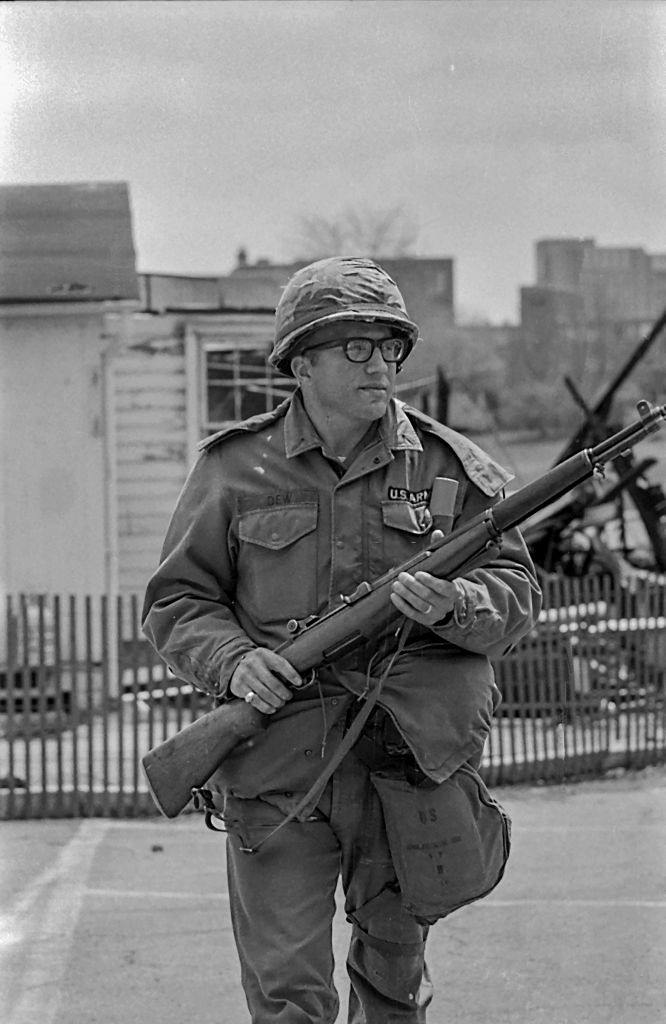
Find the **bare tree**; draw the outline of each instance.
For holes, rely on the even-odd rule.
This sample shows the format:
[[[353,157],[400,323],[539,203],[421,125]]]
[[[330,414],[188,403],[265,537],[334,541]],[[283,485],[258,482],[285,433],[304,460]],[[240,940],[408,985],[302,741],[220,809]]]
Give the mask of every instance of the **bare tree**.
[[[331,255],[354,256],[399,256],[408,254],[417,241],[419,230],[413,219],[399,204],[390,208],[378,209],[348,207],[337,214],[329,217],[318,214],[304,215],[299,220],[295,236],[294,247],[298,258],[312,259]]]

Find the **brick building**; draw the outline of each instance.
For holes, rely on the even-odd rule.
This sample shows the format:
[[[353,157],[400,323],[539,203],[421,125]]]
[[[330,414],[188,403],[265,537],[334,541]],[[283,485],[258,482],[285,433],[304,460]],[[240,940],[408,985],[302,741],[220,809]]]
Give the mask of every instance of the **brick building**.
[[[536,244],[536,285],[543,288],[569,292],[580,295],[583,300],[586,319],[590,321],[622,321],[655,319],[664,307],[666,254],[650,254],[640,247],[599,247],[592,238],[539,239]]]
[[[666,306],[666,254],[651,254],[639,247],[598,247],[593,238],[544,238],[535,244],[536,283],[520,289],[521,323],[509,348],[508,371],[514,383],[524,386],[535,380],[561,383],[566,374],[590,397],[622,362]],[[656,346],[636,371],[637,379],[656,388],[663,385],[663,347]]]

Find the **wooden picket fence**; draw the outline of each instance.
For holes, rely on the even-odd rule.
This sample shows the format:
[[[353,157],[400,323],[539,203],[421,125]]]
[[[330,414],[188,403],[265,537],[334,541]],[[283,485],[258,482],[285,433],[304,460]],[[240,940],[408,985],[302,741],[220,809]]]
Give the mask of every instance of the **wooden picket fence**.
[[[210,708],[209,699],[174,677],[153,653],[138,630],[140,599],[20,595],[8,598],[0,634],[0,818],[83,816],[136,816],[156,813],[140,765],[142,754]],[[555,577],[546,581],[543,612],[538,626],[512,653],[494,665],[502,699],[486,748],[482,771],[490,784],[550,782],[600,775],[612,768],[638,768],[666,761],[666,717],[664,707],[666,664],[666,577],[647,574],[622,589],[609,578],[574,579]]]

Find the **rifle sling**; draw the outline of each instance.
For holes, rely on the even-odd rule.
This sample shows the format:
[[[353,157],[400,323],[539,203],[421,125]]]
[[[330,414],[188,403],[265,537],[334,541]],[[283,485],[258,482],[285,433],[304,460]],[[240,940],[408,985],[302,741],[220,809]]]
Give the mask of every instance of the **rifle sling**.
[[[243,853],[255,853],[269,839],[276,835],[283,827],[297,818],[308,808],[313,810],[321,796],[329,780],[344,758],[358,740],[367,721],[379,698],[385,680],[391,670],[396,659],[405,647],[413,622],[409,619],[404,619],[400,629],[396,648],[369,695],[350,726],[330,761],[301,800],[280,823],[278,826],[253,847],[241,847]]]

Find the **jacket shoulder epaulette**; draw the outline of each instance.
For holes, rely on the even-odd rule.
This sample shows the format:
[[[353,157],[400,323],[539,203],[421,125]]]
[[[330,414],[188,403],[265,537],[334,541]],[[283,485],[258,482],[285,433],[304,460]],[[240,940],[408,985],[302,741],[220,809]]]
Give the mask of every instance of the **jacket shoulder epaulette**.
[[[416,422],[421,429],[436,436],[449,446],[459,459],[467,476],[486,496],[495,497],[515,475],[502,467],[481,448],[468,438],[424,413],[408,405],[403,405],[404,410],[410,419]]]
[[[232,421],[218,431],[199,442],[197,447],[200,452],[207,452],[228,439],[247,433],[256,433],[271,425],[284,416],[290,400],[287,399],[270,412],[257,414],[242,421]]]

